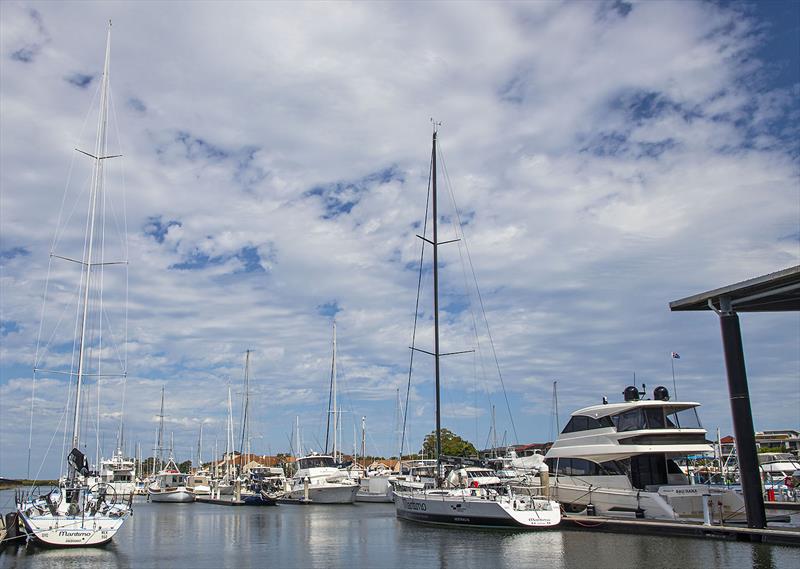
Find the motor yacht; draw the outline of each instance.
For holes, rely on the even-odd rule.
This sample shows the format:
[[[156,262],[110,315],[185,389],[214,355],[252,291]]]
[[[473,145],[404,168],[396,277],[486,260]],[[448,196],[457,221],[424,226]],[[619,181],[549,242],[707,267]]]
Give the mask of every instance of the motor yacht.
[[[332,456],[312,454],[298,459],[296,472],[289,482],[289,490],[286,495],[289,500],[325,504],[354,504],[360,485],[337,467]]]
[[[688,476],[678,467],[676,460],[690,455],[713,454],[713,447],[700,423],[697,412],[700,403],[671,401],[667,388],[657,386],[651,400],[641,399],[646,394],[631,386],[624,389],[624,402],[610,403],[604,398],[602,404],[576,410],[545,457],[551,473],[550,482],[553,496],[569,511],[579,511],[586,508],[599,514],[630,516],[659,519],[703,518],[703,502],[711,499],[713,518],[729,520],[744,516],[743,498],[733,490],[709,485],[691,484]]]

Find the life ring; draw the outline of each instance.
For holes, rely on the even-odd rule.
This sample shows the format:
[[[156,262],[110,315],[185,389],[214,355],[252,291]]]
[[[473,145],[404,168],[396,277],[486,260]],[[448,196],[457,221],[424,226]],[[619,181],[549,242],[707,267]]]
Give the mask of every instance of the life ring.
[[[473,488],[477,488],[479,487],[479,483],[477,480],[473,480],[470,486]]]

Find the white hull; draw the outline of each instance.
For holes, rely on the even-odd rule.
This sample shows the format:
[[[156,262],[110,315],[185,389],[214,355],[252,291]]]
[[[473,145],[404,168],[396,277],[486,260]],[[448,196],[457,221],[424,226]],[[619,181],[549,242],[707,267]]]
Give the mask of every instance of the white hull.
[[[381,494],[377,494],[366,492],[358,492],[356,495],[356,502],[379,503],[390,503],[394,501],[393,495]]]
[[[211,494],[211,490],[210,486],[204,485],[197,485],[189,488],[192,493],[196,496],[207,496]]]
[[[60,547],[74,547],[97,546],[108,543],[123,524],[127,514],[117,517],[99,516],[82,516],[46,515],[28,516],[20,511],[20,516],[27,529],[40,541],[46,545]]]
[[[544,498],[498,496],[491,498],[479,495],[472,496],[467,490],[460,492],[455,491],[405,492],[395,492],[396,517],[426,523],[478,527],[500,527],[542,529],[556,526],[561,522],[559,503]]]
[[[588,485],[579,483],[564,483],[563,479],[551,485],[551,492],[554,498],[566,506],[573,505],[584,507],[590,503],[594,505],[596,514],[614,516],[635,516],[638,509],[645,519],[664,519],[668,520],[687,519],[703,519],[703,494],[710,494],[712,498],[711,515],[718,520],[721,505],[723,518],[728,520],[740,517],[744,514],[744,504],[742,498],[732,490],[713,488],[703,485],[664,486],[657,492],[640,491],[635,489],[607,488],[593,486],[590,493]]]
[[[175,503],[180,503],[193,502],[195,498],[194,494],[185,488],[178,488],[173,490],[155,491],[152,489],[149,490],[149,497],[152,502]]]
[[[308,497],[311,503],[328,504],[351,504],[355,502],[359,486],[352,484],[344,485],[332,484],[326,485],[313,485],[308,488]],[[286,497],[293,500],[305,500],[305,490],[301,487],[288,493]]]

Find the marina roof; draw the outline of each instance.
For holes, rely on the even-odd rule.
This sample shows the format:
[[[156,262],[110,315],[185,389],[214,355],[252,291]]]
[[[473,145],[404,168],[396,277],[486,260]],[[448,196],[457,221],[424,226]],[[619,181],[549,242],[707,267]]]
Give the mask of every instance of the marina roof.
[[[732,309],[737,312],[771,312],[794,311],[800,310],[800,264],[779,271],[670,302],[669,306],[672,311],[688,311],[711,310],[710,302],[719,311],[720,298],[729,298]]]

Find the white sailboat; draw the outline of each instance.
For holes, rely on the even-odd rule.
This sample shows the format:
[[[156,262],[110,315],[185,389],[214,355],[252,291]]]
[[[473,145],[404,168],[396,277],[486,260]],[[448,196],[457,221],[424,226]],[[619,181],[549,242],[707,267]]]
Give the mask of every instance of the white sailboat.
[[[150,501],[155,502],[166,502],[170,503],[193,502],[195,497],[189,486],[189,474],[181,473],[175,462],[173,454],[175,440],[171,439],[169,450],[169,458],[164,466],[154,477],[147,490]],[[162,446],[164,425],[164,389],[162,386],[160,420],[159,427],[157,453],[158,462],[162,465],[163,450],[166,450]]]
[[[89,373],[90,359],[87,352],[94,347],[91,338],[96,331],[93,327],[95,313],[102,310],[102,302],[94,303],[94,298],[101,298],[102,278],[102,267],[108,263],[104,262],[102,249],[104,232],[98,219],[100,207],[105,203],[104,186],[104,161],[114,157],[107,154],[107,131],[109,100],[109,79],[111,30],[109,22],[101,87],[99,120],[93,154],[81,151],[94,161],[89,192],[89,209],[82,261],[51,255],[81,264],[80,296],[81,306],[75,342],[77,349],[77,372],[63,372],[76,379],[72,424],[72,449],[68,456],[69,472],[59,487],[41,495],[19,494],[16,500],[18,512],[28,532],[45,545],[60,547],[93,546],[109,543],[132,511],[131,494],[126,501],[108,484],[101,482],[89,485],[89,470],[87,461],[81,450],[81,428],[82,394],[86,377],[96,374]]]
[[[433,352],[426,352],[435,358],[436,423],[436,448],[437,460],[436,487],[432,489],[408,487],[395,490],[396,514],[398,518],[426,523],[481,527],[502,527],[545,528],[557,525],[561,518],[559,504],[547,497],[526,489],[516,489],[509,485],[503,488],[480,486],[457,487],[452,482],[446,485],[442,473],[440,383],[440,357],[444,354],[440,351],[439,334],[438,250],[440,243],[438,239],[437,184],[437,130],[435,122],[432,143],[431,175],[432,217],[432,240],[421,238],[433,247],[433,289],[434,341]]]

